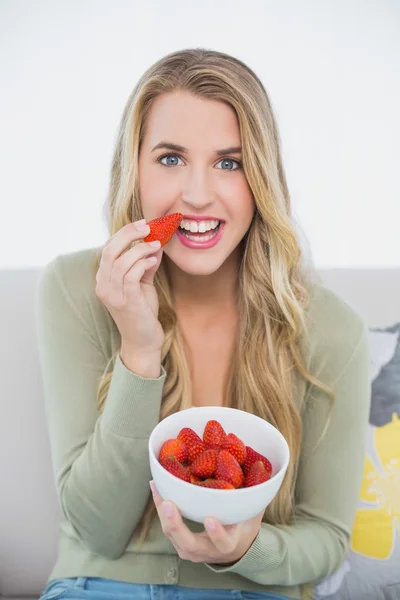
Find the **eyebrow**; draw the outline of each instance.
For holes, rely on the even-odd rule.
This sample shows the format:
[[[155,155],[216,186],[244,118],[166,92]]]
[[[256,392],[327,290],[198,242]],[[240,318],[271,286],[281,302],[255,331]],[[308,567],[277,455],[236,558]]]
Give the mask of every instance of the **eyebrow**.
[[[188,153],[188,149],[184,147],[170,142],[162,141],[155,146],[151,151],[152,153],[157,149],[163,148],[172,150],[183,153]],[[222,156],[228,154],[238,154],[242,152],[242,148],[239,146],[235,147],[231,147],[215,151],[216,156]]]

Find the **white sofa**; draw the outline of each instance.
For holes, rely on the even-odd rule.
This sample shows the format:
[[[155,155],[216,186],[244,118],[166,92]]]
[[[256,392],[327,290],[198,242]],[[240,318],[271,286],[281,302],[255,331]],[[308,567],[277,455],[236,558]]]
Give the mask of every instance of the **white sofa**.
[[[57,524],[60,513],[54,487],[45,419],[41,375],[37,357],[36,338],[33,316],[33,293],[39,270],[0,270],[0,322],[1,340],[0,345],[1,367],[0,475],[0,600],[37,599],[46,581],[55,560],[57,545]],[[323,283],[338,293],[362,314],[370,327],[385,326],[400,320],[400,270],[325,270],[320,272]]]

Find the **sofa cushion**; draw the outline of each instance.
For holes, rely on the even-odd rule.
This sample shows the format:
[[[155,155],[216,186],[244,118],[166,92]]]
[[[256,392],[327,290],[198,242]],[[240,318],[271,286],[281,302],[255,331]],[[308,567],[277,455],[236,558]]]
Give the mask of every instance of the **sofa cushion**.
[[[384,329],[370,329],[371,371],[371,401],[370,422],[367,434],[363,481],[361,487],[359,504],[354,524],[349,554],[344,564],[336,573],[315,587],[314,599],[330,598],[328,600],[400,600],[399,588],[400,558],[400,323]]]
[[[399,600],[400,598],[400,580],[399,583],[387,586],[384,589],[384,599],[387,600]]]

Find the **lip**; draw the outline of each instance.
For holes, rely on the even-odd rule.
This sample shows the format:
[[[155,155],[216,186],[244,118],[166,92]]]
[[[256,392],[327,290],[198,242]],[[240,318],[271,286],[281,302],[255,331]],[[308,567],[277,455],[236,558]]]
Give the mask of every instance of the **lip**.
[[[204,216],[188,215],[183,215],[183,221],[184,219],[189,220],[193,220],[199,222],[207,220],[217,220],[221,222],[222,223],[225,221],[217,217],[213,216],[202,215]]]
[[[221,222],[219,229],[216,236],[206,242],[199,242],[191,241],[180,232],[178,228],[176,234],[181,243],[185,246],[189,248],[196,249],[207,249],[212,247],[216,245],[220,240],[222,236],[222,232],[224,228],[225,223]]]

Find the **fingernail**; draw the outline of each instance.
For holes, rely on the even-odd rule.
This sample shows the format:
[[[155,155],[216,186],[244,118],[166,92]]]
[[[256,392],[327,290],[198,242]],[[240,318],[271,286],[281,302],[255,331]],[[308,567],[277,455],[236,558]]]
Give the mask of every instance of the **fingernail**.
[[[156,493],[156,490],[155,485],[152,479],[149,483],[153,497]]]
[[[149,241],[149,245],[152,247],[159,247],[161,246],[161,242],[158,240],[150,242]]]
[[[167,518],[171,518],[173,515],[173,509],[172,505],[168,502],[167,502],[163,504],[163,510],[164,514]]]
[[[139,225],[136,225],[136,229],[140,231],[143,231],[150,230],[150,228],[147,224],[143,223]]]
[[[215,531],[216,527],[215,526],[215,522],[211,519],[207,518],[205,522],[205,525],[207,529],[211,531]]]
[[[136,226],[141,225],[145,223],[146,223],[146,219],[142,219],[135,222],[135,224]]]

